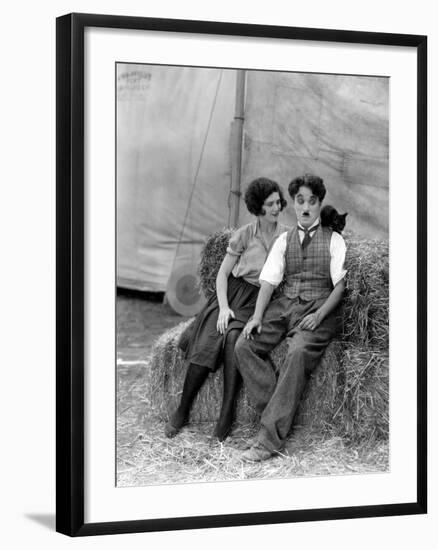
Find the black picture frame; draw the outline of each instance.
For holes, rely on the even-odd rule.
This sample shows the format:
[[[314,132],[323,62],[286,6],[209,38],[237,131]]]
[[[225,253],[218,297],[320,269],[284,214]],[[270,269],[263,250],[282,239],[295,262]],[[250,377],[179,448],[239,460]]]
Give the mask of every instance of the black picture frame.
[[[70,536],[77,536],[264,524],[414,514],[422,514],[427,512],[427,418],[426,414],[427,386],[427,189],[427,37],[423,36],[230,23],[117,16],[73,13],[57,18],[56,66],[57,166],[57,309],[56,436],[57,486],[56,509],[56,530]],[[167,518],[99,523],[84,523],[84,345],[84,109],[84,30],[88,27],[146,30],[180,33],[209,34],[280,39],[412,47],[417,53],[417,305],[417,497],[415,502],[395,504],[208,516]]]

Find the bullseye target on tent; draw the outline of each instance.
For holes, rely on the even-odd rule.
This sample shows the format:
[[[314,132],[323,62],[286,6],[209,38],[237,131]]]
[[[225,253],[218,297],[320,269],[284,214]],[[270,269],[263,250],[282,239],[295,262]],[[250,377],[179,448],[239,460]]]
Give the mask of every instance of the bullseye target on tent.
[[[186,263],[175,268],[172,273],[167,284],[166,295],[167,301],[174,311],[184,316],[194,316],[200,311],[207,301],[200,288],[199,281],[199,277],[197,273],[197,265],[195,262],[191,264]]]

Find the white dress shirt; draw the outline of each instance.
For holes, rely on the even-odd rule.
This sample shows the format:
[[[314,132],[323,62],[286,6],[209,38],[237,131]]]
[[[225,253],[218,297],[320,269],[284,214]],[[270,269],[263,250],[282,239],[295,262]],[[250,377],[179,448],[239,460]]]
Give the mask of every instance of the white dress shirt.
[[[276,287],[282,282],[284,274],[285,264],[285,255],[287,243],[287,232],[283,232],[277,239],[273,245],[264,265],[259,278],[260,282],[265,281]],[[330,254],[331,258],[330,265],[330,275],[334,286],[345,277],[346,273],[344,266],[346,247],[343,237],[338,233],[333,231],[330,242]],[[301,243],[304,238],[304,231],[298,224],[298,235]],[[312,228],[320,223],[320,220],[316,220],[310,228],[310,235],[313,237]]]

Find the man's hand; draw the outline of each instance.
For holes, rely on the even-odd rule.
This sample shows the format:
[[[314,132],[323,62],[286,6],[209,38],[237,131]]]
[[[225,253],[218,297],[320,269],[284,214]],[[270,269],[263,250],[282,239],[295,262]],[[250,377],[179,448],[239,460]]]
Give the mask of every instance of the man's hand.
[[[256,318],[251,318],[247,323],[244,328],[242,332],[243,337],[247,339],[253,339],[253,335],[252,334],[255,329],[259,335],[260,334],[262,329],[262,321]]]
[[[299,323],[298,327],[304,330],[309,330],[313,331],[314,330],[318,327],[322,320],[320,315],[318,311],[315,312],[304,317],[300,323]]]
[[[225,309],[220,309],[218,317],[217,326],[217,331],[222,334],[224,334],[228,326],[228,325],[230,318],[235,318],[234,312],[229,308],[223,308]]]

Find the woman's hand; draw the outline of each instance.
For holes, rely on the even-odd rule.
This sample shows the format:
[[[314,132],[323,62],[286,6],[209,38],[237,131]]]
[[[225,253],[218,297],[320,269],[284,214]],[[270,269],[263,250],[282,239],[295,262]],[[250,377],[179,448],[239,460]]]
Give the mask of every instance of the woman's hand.
[[[221,308],[219,312],[217,323],[217,331],[222,334],[224,334],[228,326],[228,325],[230,318],[235,318],[234,312],[228,307],[226,308]]]
[[[244,338],[249,339],[253,339],[253,337],[252,333],[255,329],[259,335],[260,334],[262,329],[262,321],[256,318],[251,318],[247,323],[243,329],[242,334]]]
[[[303,318],[301,322],[299,323],[298,327],[304,330],[310,330],[312,331],[316,329],[322,321],[321,316],[317,310],[315,313],[309,314]]]

